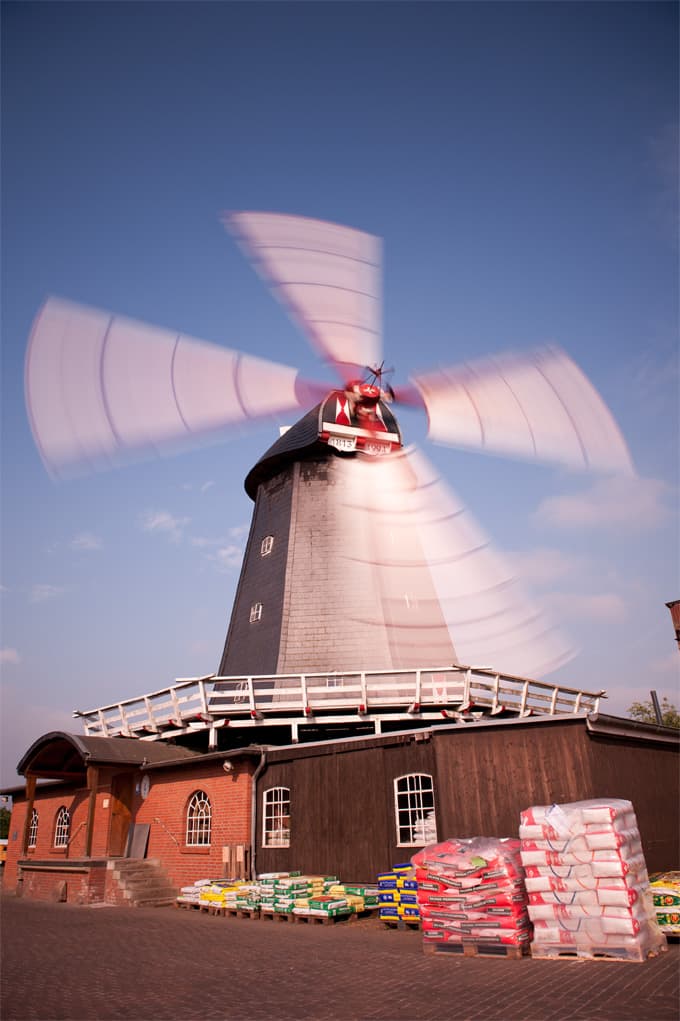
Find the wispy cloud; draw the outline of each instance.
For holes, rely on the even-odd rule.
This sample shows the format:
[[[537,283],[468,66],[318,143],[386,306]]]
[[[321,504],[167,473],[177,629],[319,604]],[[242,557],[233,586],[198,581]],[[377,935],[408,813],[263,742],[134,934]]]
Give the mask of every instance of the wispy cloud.
[[[213,558],[218,567],[223,570],[227,570],[235,567],[239,567],[241,563],[243,555],[243,551],[240,546],[232,545],[228,545],[217,550]]]
[[[234,539],[237,538],[241,538],[248,534],[250,526],[247,522],[229,529],[229,536]]]
[[[167,511],[145,511],[140,518],[140,527],[145,531],[159,533],[164,535],[174,542],[179,542],[182,537],[183,531],[191,519],[187,517],[176,517]]]
[[[222,545],[226,541],[224,537],[211,538],[207,537],[194,536],[190,538],[190,545],[200,548],[208,548]]]
[[[39,583],[33,585],[30,591],[29,598],[32,603],[41,603],[61,596],[67,590],[63,587],[44,583]]]
[[[196,488],[202,495],[216,484],[214,480],[208,480],[199,484],[187,482],[189,483],[183,483],[181,487],[183,491],[189,492],[194,491]]]
[[[613,621],[625,619],[627,612],[627,606],[625,600],[617,593],[606,592],[593,594],[589,593],[549,593],[544,596],[542,601],[553,617],[577,619],[577,618]]]
[[[0,663],[17,664],[21,662],[21,658],[18,652],[15,648],[5,647],[0,649]]]
[[[549,548],[538,548],[537,550],[505,553],[505,557],[517,577],[523,581],[533,586],[544,586],[574,575],[587,568],[588,562],[586,558],[579,555],[566,553],[561,550]]]
[[[662,480],[637,478],[608,478],[598,480],[587,490],[577,493],[547,498],[539,506],[534,514],[534,520],[541,524],[570,529],[595,528],[616,528],[620,530],[643,530],[657,526],[666,520],[670,513],[667,503],[671,494],[671,487]]]
[[[92,533],[88,532],[83,532],[75,536],[70,540],[69,545],[71,549],[79,551],[93,551],[102,549],[103,544],[101,539]]]

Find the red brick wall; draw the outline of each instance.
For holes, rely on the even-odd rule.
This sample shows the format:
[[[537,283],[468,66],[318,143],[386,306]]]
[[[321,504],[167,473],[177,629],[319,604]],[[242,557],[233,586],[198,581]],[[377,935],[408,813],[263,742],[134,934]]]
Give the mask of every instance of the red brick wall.
[[[150,772],[151,789],[146,799],[142,799],[138,789],[143,773],[136,770],[131,822],[150,824],[147,857],[159,859],[172,884],[179,888],[201,878],[215,878],[223,875],[222,846],[229,844],[250,844],[252,765],[248,762],[234,765],[233,773],[224,773],[221,760],[200,766]],[[55,862],[84,857],[89,793],[85,787],[60,785],[56,790],[37,790],[34,805],[39,815],[37,842],[25,855],[28,860]],[[187,848],[186,843],[186,812],[192,793],[202,789],[209,797],[212,809],[211,845],[207,848]],[[17,862],[21,855],[27,803],[24,799],[14,799],[3,884],[5,891],[16,891],[18,878]],[[101,773],[96,803],[92,850],[92,858],[106,857],[111,803],[111,773]],[[63,881],[64,875],[24,872],[23,894],[30,897],[53,898],[56,883]],[[68,880],[68,899],[77,898],[81,902],[89,901],[101,885],[100,900],[104,898],[104,870],[100,870],[102,877],[80,887],[72,874]],[[69,810],[71,817],[68,849],[53,848],[56,815],[63,804]]]
[[[52,900],[78,904],[100,903],[104,900],[106,869],[101,867],[92,868],[85,872],[58,871],[58,866],[55,866],[55,871],[44,871],[34,872],[27,870],[23,871],[22,896],[34,900]]]
[[[233,772],[224,773],[221,762],[213,762],[199,767],[149,772],[152,787],[145,801],[137,793],[135,803],[135,822],[151,824],[147,857],[158,858],[173,884],[178,888],[202,878],[216,878],[224,875],[222,846],[235,843],[250,844],[251,806],[251,777],[252,767],[249,763],[235,764]],[[209,848],[187,848],[186,843],[186,813],[190,798],[196,790],[203,790],[210,799],[212,811],[211,844]]]

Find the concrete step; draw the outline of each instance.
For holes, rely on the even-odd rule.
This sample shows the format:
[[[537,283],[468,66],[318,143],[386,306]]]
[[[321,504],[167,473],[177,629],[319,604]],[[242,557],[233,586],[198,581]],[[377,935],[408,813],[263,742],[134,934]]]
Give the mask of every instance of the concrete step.
[[[160,897],[156,898],[151,898],[139,900],[135,900],[132,905],[134,907],[167,907],[174,906],[175,902],[175,896],[170,896],[164,898]]]

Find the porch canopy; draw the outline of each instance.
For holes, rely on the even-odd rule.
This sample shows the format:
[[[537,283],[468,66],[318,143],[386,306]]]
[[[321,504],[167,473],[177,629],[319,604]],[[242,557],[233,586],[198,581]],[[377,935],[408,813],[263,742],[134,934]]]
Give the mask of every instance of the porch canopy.
[[[200,754],[185,748],[158,742],[143,742],[135,738],[90,736],[79,735],[56,731],[48,733],[37,739],[24,754],[17,766],[17,772],[26,777],[26,795],[27,805],[22,846],[22,854],[27,852],[30,822],[34,804],[37,779],[56,780],[64,782],[81,782],[88,787],[89,797],[86,837],[86,857],[91,855],[96,798],[100,768],[123,767],[142,768],[146,766],[196,758]]]

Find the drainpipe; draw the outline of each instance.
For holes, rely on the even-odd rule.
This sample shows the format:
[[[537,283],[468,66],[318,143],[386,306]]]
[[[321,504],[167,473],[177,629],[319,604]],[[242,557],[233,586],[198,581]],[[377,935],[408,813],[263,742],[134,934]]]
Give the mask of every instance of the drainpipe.
[[[260,761],[252,777],[251,800],[251,861],[250,865],[251,881],[256,878],[256,849],[257,827],[257,782],[266,765],[266,747],[260,745]]]

